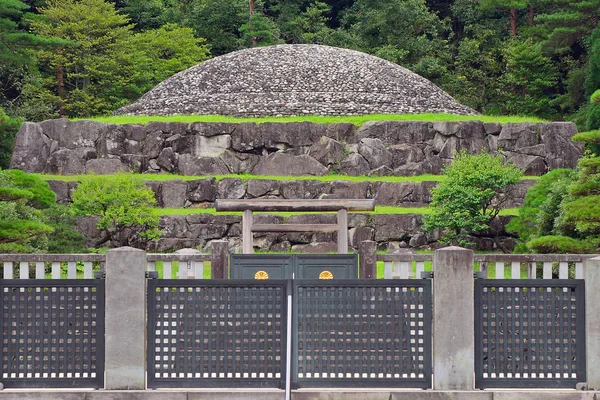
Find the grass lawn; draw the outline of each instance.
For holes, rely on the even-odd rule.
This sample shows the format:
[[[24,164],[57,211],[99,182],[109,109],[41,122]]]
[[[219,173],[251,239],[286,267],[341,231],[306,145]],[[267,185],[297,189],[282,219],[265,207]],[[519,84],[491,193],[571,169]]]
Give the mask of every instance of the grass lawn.
[[[341,123],[350,123],[359,126],[368,121],[389,121],[393,120],[433,122],[440,121],[460,121],[477,120],[485,122],[511,123],[528,122],[547,122],[537,117],[527,116],[491,116],[487,115],[469,116],[465,116],[441,113],[423,113],[421,114],[373,114],[354,116],[305,116],[246,118],[240,118],[231,116],[209,115],[184,115],[162,116],[116,116],[96,117],[91,119],[96,121],[115,124],[147,124],[150,122],[182,122],[186,123],[199,122],[222,122],[233,123],[252,122],[257,123],[274,122],[278,123],[297,122],[312,122],[324,124]]]
[[[218,181],[223,179],[230,178],[239,179],[246,183],[249,179],[264,180],[287,181],[302,181],[307,180],[325,182],[337,181],[362,182],[423,182],[430,181],[437,182],[445,179],[445,175],[436,175],[426,174],[414,176],[385,176],[381,177],[361,176],[353,176],[333,174],[322,176],[273,176],[242,174],[234,174],[207,176],[189,176],[169,174],[131,174],[138,176],[147,181],[157,181],[180,180],[186,181],[210,178],[214,178]],[[80,181],[90,174],[70,175],[33,174],[44,180],[54,180],[66,182]],[[538,180],[540,176],[524,176],[521,180]],[[111,175],[103,175],[109,179]]]
[[[170,215],[183,215],[204,214],[227,215],[242,215],[242,212],[218,212],[213,208],[155,208],[156,212],[161,216]],[[376,206],[374,211],[366,211],[360,213],[369,214],[381,214],[385,215],[394,214],[421,214],[419,215],[429,214],[431,210],[425,207],[420,208],[416,207],[404,207],[382,206]],[[266,212],[261,214],[278,215],[288,217],[295,215],[306,214],[323,214],[322,212]],[[508,208],[501,211],[500,215],[518,216],[518,208]],[[335,214],[335,212],[330,212],[330,214]],[[258,215],[262,213],[254,213]]]

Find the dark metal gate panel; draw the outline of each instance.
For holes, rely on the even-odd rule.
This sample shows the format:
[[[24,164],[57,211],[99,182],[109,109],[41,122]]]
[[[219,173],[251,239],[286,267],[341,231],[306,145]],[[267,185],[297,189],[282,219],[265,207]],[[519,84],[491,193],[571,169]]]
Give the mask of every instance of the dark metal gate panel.
[[[1,327],[0,380],[6,388],[102,388],[104,384],[104,280],[78,279],[74,280],[0,280],[1,302],[1,310],[0,323]]]
[[[358,254],[309,254],[307,255],[296,255],[296,260],[294,264],[295,279],[358,279]]]
[[[285,255],[273,254],[231,254],[230,275],[231,279],[291,279],[292,273],[293,255],[289,254]]]
[[[167,387],[279,387],[285,380],[287,305],[287,281],[273,280],[264,281],[248,280],[148,280],[148,386],[152,388]]]
[[[585,288],[583,280],[499,280],[477,279],[475,285],[475,356],[476,388],[516,387],[547,388],[575,388],[577,382],[585,382]]]
[[[431,294],[431,280],[389,280],[383,281],[367,280],[294,281],[294,337],[293,378],[300,387],[403,387],[430,388],[432,367],[431,352],[431,329],[432,317]]]

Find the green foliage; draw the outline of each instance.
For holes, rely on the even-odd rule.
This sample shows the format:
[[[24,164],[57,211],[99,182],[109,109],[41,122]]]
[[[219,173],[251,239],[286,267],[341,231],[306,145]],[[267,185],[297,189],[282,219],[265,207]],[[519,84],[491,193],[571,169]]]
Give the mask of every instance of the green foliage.
[[[517,183],[523,174],[516,166],[504,161],[500,155],[495,156],[487,153],[476,155],[470,155],[463,151],[456,154],[454,160],[445,170],[446,179],[438,184],[432,191],[431,214],[426,216],[424,228],[428,232],[437,229],[441,230],[441,241],[446,243],[462,245],[469,245],[468,236],[490,228],[490,224],[498,215],[504,203],[510,196],[510,185]]]
[[[598,26],[592,33],[589,39],[590,46],[589,53],[589,73],[585,80],[585,93],[589,96],[593,97],[593,93],[600,89],[600,26]],[[594,102],[593,98],[591,102]]]
[[[280,43],[279,36],[279,30],[276,24],[269,18],[260,12],[256,12],[250,17],[248,22],[243,24],[238,28],[241,35],[240,41],[241,47],[264,46],[272,45]]]
[[[585,144],[587,151],[589,151],[591,155],[600,156],[600,130],[596,130],[598,131],[581,132],[573,136],[572,139],[574,141],[580,142]]]
[[[60,100],[58,111],[60,115],[86,117],[105,114],[127,104],[170,75],[206,59],[208,51],[202,40],[194,38],[190,29],[169,24],[156,29],[134,35],[128,17],[117,12],[112,4],[104,0],[93,0],[82,2],[75,0],[48,0],[45,7],[39,9],[43,18],[37,18],[32,23],[33,30],[40,36],[65,38],[76,44],[62,47],[54,51],[39,51],[39,55],[42,74],[41,86],[52,91]]]
[[[37,48],[60,45],[66,43],[65,41],[60,39],[42,38],[26,31],[22,25],[22,19],[29,6],[18,0],[0,0],[0,64],[6,63],[13,66],[21,64],[28,64],[32,63],[34,57],[33,50]]]
[[[567,192],[568,186],[575,177],[575,171],[567,169],[557,169],[551,171],[539,178],[538,182],[529,189],[525,197],[523,204],[519,209],[519,216],[510,220],[506,227],[507,231],[518,235],[519,243],[514,251],[518,253],[527,251],[527,242],[536,237],[552,234],[554,226],[554,221],[558,216],[560,212],[560,203]]]
[[[597,245],[596,243],[580,240],[565,236],[544,236],[533,239],[526,245],[533,253],[550,254],[578,254],[595,253]]]
[[[50,225],[46,224],[41,210],[50,207],[55,201],[55,194],[50,189],[48,183],[37,177],[18,170],[0,170],[0,253],[14,253],[43,251],[47,249],[48,237],[54,230]]]
[[[557,81],[557,72],[553,66],[550,58],[543,55],[540,44],[536,44],[530,39],[522,41],[512,40],[506,52],[506,71],[501,80],[502,85],[498,95],[504,97],[505,110],[510,114],[521,113],[549,117],[553,114],[552,103],[556,95],[554,91]]]
[[[157,84],[178,72],[209,59],[209,51],[204,39],[194,38],[192,28],[182,28],[175,24],[165,24],[159,28],[135,34],[131,39],[131,46],[137,50],[135,64],[145,66],[134,71],[136,74],[135,85],[131,88],[131,92],[140,95],[151,89]]]
[[[55,204],[44,210],[45,222],[54,229],[54,233],[48,237],[48,244],[47,253],[83,253],[87,252],[85,245],[85,239],[83,235],[75,229],[76,223],[76,217],[71,207],[60,204]]]
[[[594,92],[590,98],[590,104],[587,111],[586,125],[586,129],[591,130],[600,129],[600,88]]]
[[[97,247],[110,241],[120,239],[119,235],[126,231],[130,232],[121,241],[122,245],[140,246],[144,241],[156,239],[161,235],[158,229],[159,218],[153,211],[153,206],[156,202],[152,190],[144,185],[142,179],[133,175],[122,174],[114,175],[109,178],[102,176],[89,176],[82,180],[72,197],[74,210],[77,215],[99,217],[96,227],[102,232],[102,236],[92,245]]]
[[[393,62],[408,66],[417,66],[419,62],[425,55],[432,56],[440,56],[446,50],[445,43],[442,37],[449,27],[427,8],[424,0],[356,0],[348,13],[344,16],[344,23],[353,40],[345,45],[345,47],[353,47],[363,51],[383,57]]]
[[[231,0],[227,1],[217,0],[203,0],[201,1],[192,1],[187,4],[188,9],[183,11],[185,25],[190,27],[195,31],[195,36],[205,38],[210,45],[211,52],[215,57],[239,49],[239,35],[238,28],[248,21],[248,0]]]
[[[4,110],[0,107],[0,169],[4,169],[8,168],[9,163],[15,137],[22,122],[19,118],[11,118],[5,114]]]

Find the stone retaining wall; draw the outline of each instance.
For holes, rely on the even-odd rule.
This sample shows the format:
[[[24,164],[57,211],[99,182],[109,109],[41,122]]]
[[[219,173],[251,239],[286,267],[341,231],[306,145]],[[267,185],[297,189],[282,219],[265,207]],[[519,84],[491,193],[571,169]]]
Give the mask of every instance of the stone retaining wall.
[[[158,206],[165,208],[186,208],[213,207],[215,199],[253,199],[258,198],[277,199],[375,199],[375,204],[381,206],[416,207],[426,207],[431,201],[430,190],[438,183],[433,181],[415,182],[387,182],[377,181],[363,182],[341,181],[342,180],[324,182],[316,180],[280,180],[225,178],[217,181],[214,177],[194,180],[145,181],[147,185],[154,191]],[[528,190],[536,180],[524,180],[510,188],[506,196],[505,208],[520,207]],[[78,183],[52,180],[49,183],[51,188],[57,195],[57,202],[67,204],[71,202],[71,196]]]
[[[154,252],[162,252],[185,248],[196,248],[208,251],[213,240],[227,240],[231,250],[241,252],[242,219],[241,215],[205,214],[177,215],[161,217],[160,228],[163,232],[160,240],[147,243],[133,243],[129,241],[130,233],[125,231],[115,243],[110,243],[111,247],[123,246],[127,245],[145,249]],[[437,233],[425,234],[422,229],[423,221],[422,215],[412,214],[382,214],[348,213],[350,246],[357,250],[358,243],[364,240],[376,240],[379,250],[392,250],[400,247],[423,248],[437,247]],[[320,253],[337,252],[337,234],[333,233],[254,233],[254,247],[258,250],[281,252],[290,251],[308,253]],[[326,214],[298,214],[287,218],[277,215],[255,214],[254,219],[255,223],[270,223],[332,224],[337,222],[335,212]],[[79,217],[77,229],[90,239],[100,235],[95,227],[97,219],[93,217],[85,218]],[[495,230],[501,232],[503,244],[510,249],[514,246],[514,240],[504,232],[504,226],[510,217],[501,217],[494,226]],[[472,238],[479,250],[495,250],[495,245],[490,237],[481,236]]]
[[[56,119],[38,123],[24,122],[17,135],[10,167],[32,172],[68,175],[92,172],[102,174],[129,171],[145,173],[169,173],[197,176],[246,173],[257,175],[325,175],[332,172],[349,175],[414,175],[426,173],[439,174],[457,150],[466,149],[470,154],[482,151],[499,152],[515,162],[528,175],[540,175],[555,168],[574,168],[584,148],[570,139],[578,131],[573,123],[511,123],[503,125],[478,121],[452,122],[378,121],[367,122],[360,127],[347,123],[325,125],[307,122],[291,123],[165,123],[153,122],[146,125],[117,125],[85,120],[79,121]]]

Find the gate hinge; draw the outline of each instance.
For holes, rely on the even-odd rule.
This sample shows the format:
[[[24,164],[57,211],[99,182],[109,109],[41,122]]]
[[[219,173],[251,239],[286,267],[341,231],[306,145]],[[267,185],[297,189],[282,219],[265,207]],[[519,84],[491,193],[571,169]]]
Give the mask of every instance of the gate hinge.
[[[93,275],[94,279],[105,279],[106,277],[106,272],[104,271],[95,271]]]
[[[474,271],[473,276],[476,279],[487,279],[487,273],[483,271]]]
[[[156,271],[146,271],[145,273],[145,277],[148,279],[158,279],[158,272]]]
[[[433,271],[422,271],[421,274],[421,279],[431,279],[435,276],[434,275]]]

